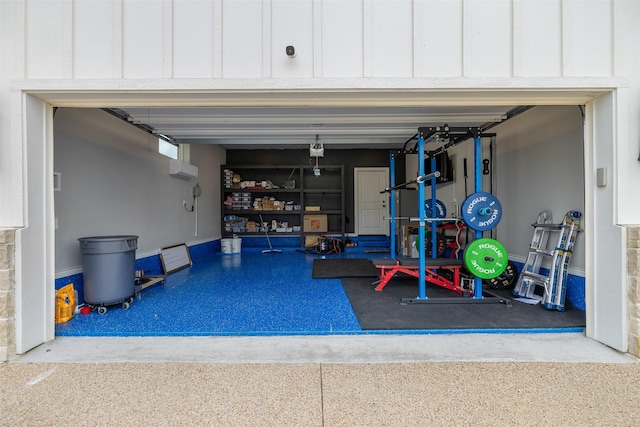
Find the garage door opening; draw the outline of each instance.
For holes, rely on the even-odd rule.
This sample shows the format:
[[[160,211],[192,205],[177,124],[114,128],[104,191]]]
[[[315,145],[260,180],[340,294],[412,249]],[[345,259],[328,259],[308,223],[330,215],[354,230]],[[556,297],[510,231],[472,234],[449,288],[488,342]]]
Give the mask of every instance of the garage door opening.
[[[216,252],[224,223],[222,173],[225,166],[250,163],[262,167],[300,165],[309,160],[308,149],[289,145],[277,147],[225,147],[215,144],[191,143],[191,160],[199,169],[198,184],[204,193],[199,199],[197,236],[193,236],[195,217],[184,209],[184,200],[190,200],[193,183],[174,179],[168,175],[166,162],[151,149],[151,136],[113,118],[98,109],[58,109],[54,123],[54,169],[62,174],[63,190],[55,193],[56,241],[56,288],[69,280],[81,282],[77,239],[79,234],[132,233],[140,236],[138,257],[141,269],[158,273],[157,251],[161,247],[186,242],[195,252],[193,269],[203,267],[204,288],[190,282],[189,270],[177,272],[163,284],[143,292],[127,311],[112,310],[95,322],[80,316],[57,328],[58,335],[131,335],[162,334],[162,325],[166,325],[166,334],[259,334],[272,333],[309,334],[335,334],[362,331],[362,326],[340,281],[319,287],[311,277],[315,256],[293,250],[267,258],[250,252],[252,248],[262,249],[259,236],[243,236],[243,255],[225,257]],[[499,226],[489,234],[508,248],[509,257],[520,266],[525,262],[533,231],[531,226],[541,211],[550,210],[556,220],[569,210],[585,211],[585,193],[583,108],[575,105],[567,106],[539,106],[493,128],[497,138],[483,141],[483,157],[490,160],[485,182],[487,189],[499,198],[504,212]],[[449,153],[454,173],[452,182],[437,186],[438,198],[445,201],[448,211],[459,215],[459,208],[471,189],[463,164],[473,156],[470,143],[452,148]],[[571,280],[570,313],[578,315],[578,321],[558,327],[583,329],[586,325],[585,281],[586,235],[579,235],[573,252],[569,272]],[[343,147],[327,145],[323,164],[341,164],[348,168],[378,164],[356,163],[388,158],[389,148],[353,146]],[[154,296],[164,303],[143,314],[141,308]],[[538,329],[552,326],[532,322],[528,325],[514,322],[511,328]],[[371,258],[368,254],[354,250],[341,256],[348,258]],[[206,330],[197,325],[199,319],[209,319],[215,328]],[[224,324],[237,317],[254,324],[238,323],[235,329]],[[172,297],[171,292],[194,291],[188,299]],[[229,288],[224,300],[215,288],[216,283]],[[299,323],[289,329],[276,322],[284,319]],[[294,303],[306,302],[310,312],[302,312]],[[245,274],[224,285],[224,281],[241,271]],[[405,164],[405,177],[411,175],[408,158]],[[413,297],[409,281],[404,296]],[[101,158],[100,164],[86,162],[90,158]],[[353,185],[346,184],[345,193],[352,194]],[[511,329],[507,320],[498,330]],[[340,300],[331,298],[332,292],[340,296]],[[390,287],[383,293],[397,292]],[[478,330],[486,328],[476,321]],[[474,329],[468,325],[457,330]],[[206,267],[197,264],[202,259]]]

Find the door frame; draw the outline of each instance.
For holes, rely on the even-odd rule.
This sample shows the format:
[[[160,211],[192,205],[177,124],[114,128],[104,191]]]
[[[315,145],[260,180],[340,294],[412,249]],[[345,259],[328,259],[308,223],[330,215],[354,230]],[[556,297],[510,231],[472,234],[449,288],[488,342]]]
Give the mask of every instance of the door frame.
[[[586,102],[579,91],[557,90],[555,100],[544,100],[545,89],[525,91],[508,100],[521,105],[586,105],[585,126],[585,222],[586,253],[586,335],[620,351],[628,352],[628,322],[626,306],[626,280],[615,281],[614,285],[619,286],[615,296],[599,297],[607,294],[605,287],[611,286],[611,270],[616,278],[625,279],[626,251],[626,228],[618,226],[621,207],[616,190],[616,182],[622,177],[617,169],[626,153],[620,150],[619,133],[629,127],[629,118],[619,97],[620,87],[614,85],[603,89],[600,85],[592,88],[592,98]],[[12,123],[19,123],[17,131],[11,130],[13,144],[21,145],[24,157],[22,163],[22,183],[25,195],[16,197],[24,206],[24,229],[17,232],[15,294],[16,341],[28,341],[20,330],[29,315],[24,306],[30,298],[27,281],[35,280],[45,284],[39,289],[46,295],[39,295],[44,301],[44,319],[35,332],[45,342],[54,338],[54,280],[55,276],[54,231],[54,217],[51,168],[53,163],[52,106],[96,108],[114,106],[121,97],[127,98],[129,105],[177,106],[187,105],[195,92],[173,91],[173,97],[150,101],[153,89],[138,93],[122,89],[87,92],[84,88],[71,89],[59,87],[57,82],[39,83],[50,90],[23,88],[23,92],[15,90],[21,98],[19,111],[11,111]],[[605,190],[614,192],[613,199],[618,204],[614,206],[597,203],[602,199],[591,194],[596,188],[593,176],[597,158],[596,145],[612,152],[613,183]],[[507,101],[498,89],[488,92],[469,89],[474,105],[488,105]],[[617,314],[607,328],[615,330],[615,340],[606,340],[607,332],[600,327],[606,314],[614,308]],[[615,266],[606,266],[600,257],[613,245],[620,256]],[[30,123],[38,122],[42,125],[39,132],[27,132]],[[44,232],[40,241],[30,237],[38,226]],[[27,108],[27,98],[32,98],[42,105],[37,108]],[[28,350],[27,346],[17,343],[18,354]],[[596,236],[608,239],[596,246]],[[430,100],[426,97],[425,104],[438,102],[437,97]],[[264,92],[255,90],[257,101]],[[398,91],[398,102],[402,103],[402,91]],[[618,232],[607,235],[613,226]],[[40,198],[31,194],[42,190]],[[273,102],[278,103],[277,91]],[[610,99],[610,105],[601,101]]]
[[[19,93],[22,116],[22,139],[26,147],[23,162],[27,169],[24,200],[26,220],[24,226],[16,231],[15,264],[15,329],[16,353],[21,354],[43,343],[55,339],[55,243],[53,161],[53,110],[51,106],[31,95]]]
[[[584,160],[585,182],[585,207],[584,232],[587,243],[585,247],[585,268],[586,336],[620,351],[627,352],[629,343],[629,331],[627,285],[627,229],[619,223],[620,202],[616,202],[622,165],[625,154],[617,142],[608,145],[605,141],[617,141],[619,132],[624,132],[624,114],[620,114],[619,91],[613,91],[597,97],[586,105],[584,124],[585,156]],[[599,186],[596,181],[596,170],[602,167],[611,167],[614,178],[612,185]]]

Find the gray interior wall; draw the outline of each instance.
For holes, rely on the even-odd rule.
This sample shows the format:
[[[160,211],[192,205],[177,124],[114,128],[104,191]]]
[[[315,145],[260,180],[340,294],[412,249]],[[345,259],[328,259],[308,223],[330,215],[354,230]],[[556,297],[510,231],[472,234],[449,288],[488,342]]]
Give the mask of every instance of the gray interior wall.
[[[531,224],[535,222],[540,211],[551,210],[554,222],[560,222],[564,214],[570,210],[584,211],[584,137],[582,113],[578,106],[537,106],[493,128],[489,132],[495,133],[495,164],[490,167],[494,176],[492,189],[491,175],[483,175],[482,189],[496,195],[504,209],[502,219],[494,231],[494,237],[505,245],[511,259],[522,262],[526,259],[533,232]],[[446,204],[449,217],[458,211],[467,194],[474,193],[474,152],[472,139],[450,149],[449,153],[454,169],[454,182],[438,184],[437,189],[437,198]],[[585,237],[579,234],[571,260],[571,268],[585,269]],[[410,155],[406,161],[407,180],[415,179],[417,164],[416,155]],[[482,138],[482,159],[490,157],[490,138]],[[467,189],[465,192],[464,167],[464,158],[467,159]],[[430,198],[431,190],[428,186],[424,195]],[[426,150],[435,149],[427,143]],[[484,236],[491,237],[488,231]]]
[[[536,221],[539,211],[548,210],[552,211],[554,224],[560,222],[567,211],[578,210],[584,213],[585,201],[584,162],[584,135],[582,114],[579,106],[545,106],[532,109],[496,127],[497,163],[497,194],[504,210],[503,218],[498,228],[499,240],[504,243],[513,258],[526,257],[534,229],[529,225]],[[585,237],[581,232],[576,241],[571,261],[571,267],[585,269]]]
[[[180,180],[169,175],[169,158],[158,153],[156,138],[98,109],[59,108],[54,115],[54,170],[61,173],[61,191],[54,192],[55,214],[58,226],[55,233],[56,271],[75,268],[81,265],[78,238],[89,236],[114,235],[139,235],[137,256],[145,255],[174,244],[204,241],[220,237],[220,218],[219,165],[225,162],[225,149],[213,146],[192,146],[191,162],[199,167],[199,178],[193,181]],[[183,206],[184,199],[190,207],[192,200],[192,188],[198,182],[203,192],[198,201],[198,228],[196,237],[195,213],[187,212]]]

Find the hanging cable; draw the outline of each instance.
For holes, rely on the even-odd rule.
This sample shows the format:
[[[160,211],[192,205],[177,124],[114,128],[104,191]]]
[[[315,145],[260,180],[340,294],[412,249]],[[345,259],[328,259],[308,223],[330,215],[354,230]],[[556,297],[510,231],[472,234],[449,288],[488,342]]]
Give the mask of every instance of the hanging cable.
[[[198,183],[196,183],[192,190],[192,195],[193,199],[192,200],[192,204],[190,208],[187,207],[186,201],[183,201],[183,207],[189,212],[194,212],[194,208],[196,207],[197,203],[197,199],[201,194],[201,188],[200,188]]]

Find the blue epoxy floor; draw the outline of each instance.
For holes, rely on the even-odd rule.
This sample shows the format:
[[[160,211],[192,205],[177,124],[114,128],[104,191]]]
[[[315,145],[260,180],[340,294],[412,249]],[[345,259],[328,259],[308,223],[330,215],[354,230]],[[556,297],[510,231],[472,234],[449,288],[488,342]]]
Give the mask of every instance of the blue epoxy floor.
[[[311,279],[313,260],[323,256],[298,252],[266,253],[248,251],[237,255],[215,254],[194,262],[193,266],[168,275],[164,284],[153,285],[139,293],[127,311],[119,305],[109,306],[107,314],[99,315],[94,311],[86,315],[79,314],[66,323],[56,325],[56,336],[122,336],[271,335],[356,334],[362,331],[339,279]],[[340,256],[363,258],[364,253]],[[382,254],[371,254],[378,258]]]

